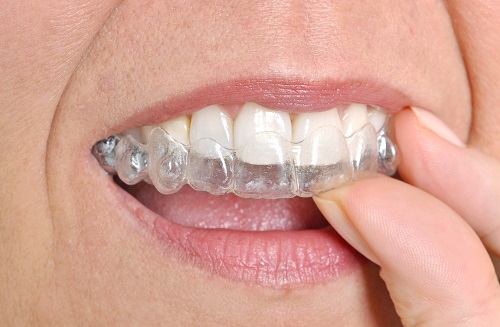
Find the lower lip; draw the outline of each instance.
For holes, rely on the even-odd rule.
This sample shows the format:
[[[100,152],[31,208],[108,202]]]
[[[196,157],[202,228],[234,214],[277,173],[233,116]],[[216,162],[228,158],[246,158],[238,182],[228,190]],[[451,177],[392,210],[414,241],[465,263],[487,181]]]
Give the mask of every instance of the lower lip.
[[[232,280],[278,288],[314,284],[342,276],[359,266],[364,259],[351,247],[331,228],[316,230],[255,232],[246,231],[195,229],[171,223],[161,217],[155,220],[155,229],[162,240],[176,248],[199,264],[201,268],[210,272]]]
[[[244,231],[221,229],[205,229],[189,227],[173,223],[153,212],[128,193],[110,180],[121,196],[121,207],[126,208],[140,221],[149,225],[166,249],[173,250],[179,260],[193,264],[208,272],[238,282],[276,288],[296,287],[321,283],[340,278],[360,269],[367,260],[342,239],[338,233],[331,228],[291,231]]]

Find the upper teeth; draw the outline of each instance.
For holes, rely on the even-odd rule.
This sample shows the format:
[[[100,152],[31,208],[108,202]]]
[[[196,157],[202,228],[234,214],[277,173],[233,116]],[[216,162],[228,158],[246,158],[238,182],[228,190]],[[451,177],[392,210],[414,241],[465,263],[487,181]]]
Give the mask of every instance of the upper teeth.
[[[219,105],[212,105],[194,113],[193,112],[190,128],[190,144],[192,144],[199,140],[207,138],[213,140],[223,147],[230,149],[234,148],[233,135],[233,120]],[[208,157],[216,157],[217,155],[213,153],[212,148],[208,149],[202,149],[199,150]]]
[[[169,194],[177,191],[187,182],[195,189],[217,194],[232,192],[245,197],[262,197],[269,198],[298,196],[310,196],[329,190],[353,179],[360,173],[378,171],[389,175],[394,173],[397,165],[397,155],[395,147],[387,134],[387,115],[377,108],[361,104],[352,104],[322,112],[297,114],[292,120],[289,113],[270,110],[254,103],[245,103],[234,120],[220,105],[211,105],[188,116],[177,117],[155,126],[147,126],[126,131],[124,137],[113,136],[96,144],[92,150],[100,164],[110,173],[116,172],[125,183],[134,184],[142,180],[153,183],[160,192]]]
[[[227,149],[240,149],[253,137],[258,133],[269,132],[279,135],[284,139],[296,143],[301,142],[321,127],[332,126],[346,137],[350,136],[368,123],[372,124],[377,132],[381,130],[387,119],[387,115],[379,109],[374,107],[370,108],[364,104],[351,104],[344,108],[334,108],[328,111],[298,114],[292,121],[289,113],[268,109],[255,103],[250,102],[244,104],[234,120],[220,105],[211,105],[193,113],[191,117],[183,116],[166,121],[158,125],[168,132],[174,139],[185,145],[190,145],[201,139],[211,139]],[[246,162],[254,164],[271,164],[276,161],[271,158],[273,151],[265,151],[265,145],[258,142],[253,142],[240,159]],[[310,149],[305,148],[314,144],[303,144],[300,159],[300,164],[308,165],[313,164],[331,164],[331,153],[317,153],[313,158]],[[140,142],[147,144],[149,134],[155,126],[143,126],[141,130],[133,129],[123,133],[132,136]],[[330,137],[325,134],[318,133],[314,141],[316,146],[320,143],[332,143]],[[216,156],[211,149],[205,149],[205,156],[210,157]]]
[[[355,132],[360,129],[368,122],[367,115],[367,109],[366,105],[358,104],[351,104],[348,109],[347,109],[343,118],[343,127],[344,135],[351,136]]]

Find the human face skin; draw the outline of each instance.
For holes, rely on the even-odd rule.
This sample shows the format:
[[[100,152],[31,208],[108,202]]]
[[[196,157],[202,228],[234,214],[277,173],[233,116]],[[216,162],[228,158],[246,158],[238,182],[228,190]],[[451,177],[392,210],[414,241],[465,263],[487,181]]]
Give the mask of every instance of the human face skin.
[[[1,101],[6,118],[0,126],[4,136],[2,182],[1,247],[2,298],[2,315],[14,324],[23,322],[43,324],[89,324],[252,325],[397,325],[399,321],[375,265],[359,258],[343,272],[315,282],[288,284],[282,281],[265,284],[223,276],[180,254],[160,237],[145,208],[112,184],[89,153],[93,144],[102,138],[130,128],[155,123],[179,114],[184,102],[199,96],[208,99],[206,104],[218,103],[218,95],[210,92],[211,88],[244,83],[244,93],[228,91],[226,97],[236,103],[259,97],[258,85],[269,85],[284,110],[288,92],[294,86],[308,94],[318,82],[324,89],[344,88],[343,101],[380,103],[394,111],[410,105],[427,109],[442,119],[465,142],[470,134],[473,96],[460,50],[446,6],[436,1],[388,1],[365,3],[346,1],[307,2],[293,1],[212,2],[110,1],[65,2],[49,6],[38,0],[27,3],[5,2],[0,63]],[[473,129],[473,142],[484,144],[486,138]],[[305,111],[318,107],[313,101],[292,110]],[[498,146],[489,144],[489,152],[497,154]]]

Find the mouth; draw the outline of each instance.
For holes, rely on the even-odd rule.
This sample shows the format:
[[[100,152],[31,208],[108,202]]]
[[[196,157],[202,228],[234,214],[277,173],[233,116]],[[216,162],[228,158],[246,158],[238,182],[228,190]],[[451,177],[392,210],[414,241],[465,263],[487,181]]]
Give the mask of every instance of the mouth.
[[[176,252],[180,260],[196,264],[205,271],[228,279],[280,288],[316,283],[340,276],[358,267],[366,261],[332,229],[312,201],[312,196],[379,172],[388,175],[395,173],[398,160],[396,149],[390,135],[390,116],[398,110],[371,103],[350,102],[330,96],[330,102],[323,97],[320,105],[305,108],[302,96],[298,106],[287,105],[276,110],[251,101],[242,102],[240,98],[232,98],[171,115],[168,119],[129,128],[95,144],[92,151],[98,162],[113,178],[124,203],[138,215],[150,217],[156,234],[161,241]],[[312,99],[318,99],[318,93],[309,89],[304,94]]]

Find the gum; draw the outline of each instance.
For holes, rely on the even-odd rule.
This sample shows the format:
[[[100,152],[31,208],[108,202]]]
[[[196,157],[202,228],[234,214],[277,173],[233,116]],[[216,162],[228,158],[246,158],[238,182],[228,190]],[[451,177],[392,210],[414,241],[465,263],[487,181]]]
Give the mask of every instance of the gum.
[[[369,123],[347,138],[334,126],[324,126],[314,132],[301,142],[293,143],[272,132],[257,133],[240,149],[227,149],[211,139],[202,139],[189,146],[180,143],[159,126],[150,131],[148,145],[139,143],[131,136],[113,136],[96,144],[92,151],[97,160],[106,171],[112,174],[116,173],[124,183],[131,185],[144,181],[153,184],[160,193],[173,194],[187,184],[196,190],[218,195],[229,193],[248,198],[287,198],[296,196],[310,197],[338,187],[360,178],[380,173],[390,175],[395,173],[398,162],[397,150],[390,136],[390,127],[388,121],[379,132]]]

